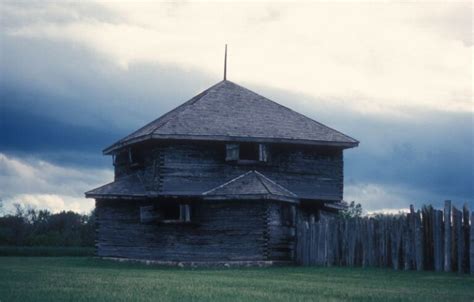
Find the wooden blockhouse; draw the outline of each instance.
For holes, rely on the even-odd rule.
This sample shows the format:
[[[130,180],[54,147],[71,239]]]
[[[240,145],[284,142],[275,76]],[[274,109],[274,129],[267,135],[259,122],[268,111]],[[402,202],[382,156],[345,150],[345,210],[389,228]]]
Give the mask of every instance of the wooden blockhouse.
[[[105,257],[175,262],[204,262],[209,263],[234,262],[257,263],[292,262],[295,258],[296,225],[298,221],[314,219],[337,212],[343,198],[343,150],[358,146],[358,141],[292,110],[278,104],[230,81],[224,80],[204,91],[178,107],[105,149],[103,154],[112,155],[115,169],[115,181],[86,193],[86,197],[96,199],[97,229],[97,255]]]

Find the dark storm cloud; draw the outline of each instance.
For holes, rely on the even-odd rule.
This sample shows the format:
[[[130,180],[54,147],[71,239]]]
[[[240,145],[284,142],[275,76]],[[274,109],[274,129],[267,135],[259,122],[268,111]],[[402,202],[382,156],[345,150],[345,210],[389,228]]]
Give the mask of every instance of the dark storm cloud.
[[[75,161],[78,153],[94,153],[100,156],[102,149],[133,130],[171,109],[213,83],[206,75],[193,71],[185,71],[175,67],[155,64],[135,64],[126,69],[120,68],[105,58],[71,44],[44,40],[9,37],[4,35],[1,38],[2,49],[0,67],[2,71],[0,79],[1,117],[0,125],[2,141],[0,151],[17,152],[27,152],[45,155],[49,158],[67,160],[65,154],[71,154],[70,161]]]
[[[345,186],[363,186],[367,184],[375,184],[382,187],[390,187],[409,201],[420,206],[423,202],[433,202],[437,204],[445,199],[453,199],[459,203],[468,201],[474,208],[474,121],[472,113],[446,112],[412,109],[408,117],[383,114],[366,114],[354,111],[353,104],[357,104],[357,99],[347,100],[343,102],[331,102],[331,100],[316,100],[304,96],[267,88],[260,88],[262,94],[270,97],[329,126],[337,129],[359,140],[361,146],[345,151]],[[397,203],[380,199],[380,208],[403,207],[402,202]],[[352,104],[352,106],[344,106],[340,104]]]
[[[1,117],[0,126],[0,151],[14,157],[31,156],[51,161],[58,165],[100,166],[110,168],[110,159],[101,156],[101,150],[116,140],[178,105],[219,80],[193,70],[189,71],[173,66],[154,64],[131,64],[127,69],[121,68],[106,58],[71,43],[15,37],[1,35],[0,78]],[[341,102],[311,98],[288,92],[240,83],[259,93],[352,136],[361,142],[360,147],[346,152],[345,161],[346,188],[372,184],[398,189],[392,192],[418,204],[424,202],[423,198],[433,198],[438,202],[445,198],[469,200],[474,208],[473,176],[473,121],[471,113],[454,113],[412,110],[409,117],[387,115],[365,114],[354,110],[357,99],[345,100]],[[379,208],[407,206],[404,200],[397,202],[392,200],[380,200]]]

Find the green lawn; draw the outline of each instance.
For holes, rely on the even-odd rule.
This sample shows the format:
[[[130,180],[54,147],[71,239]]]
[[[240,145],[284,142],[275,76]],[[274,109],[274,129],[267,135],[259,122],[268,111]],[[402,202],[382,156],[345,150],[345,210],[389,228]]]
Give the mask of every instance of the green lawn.
[[[474,301],[474,276],[425,272],[397,272],[384,269],[289,267],[225,269],[215,269],[167,268],[115,262],[82,257],[0,257],[0,301],[151,301],[319,301]]]
[[[0,246],[0,256],[40,256],[55,257],[72,256],[76,257],[93,256],[95,251],[95,247],[68,247],[46,246]]]

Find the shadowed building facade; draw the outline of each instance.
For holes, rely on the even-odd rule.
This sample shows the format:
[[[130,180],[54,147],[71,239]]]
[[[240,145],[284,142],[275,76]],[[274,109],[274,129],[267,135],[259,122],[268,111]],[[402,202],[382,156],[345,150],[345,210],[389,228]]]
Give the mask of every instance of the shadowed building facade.
[[[358,146],[358,141],[292,110],[280,105],[230,81],[225,80],[213,86],[171,111],[105,149],[103,153],[114,157],[115,181],[87,192],[86,197],[96,199],[97,226],[97,255],[103,257],[191,262],[257,262],[293,261],[297,222],[337,212],[343,197],[343,150]]]

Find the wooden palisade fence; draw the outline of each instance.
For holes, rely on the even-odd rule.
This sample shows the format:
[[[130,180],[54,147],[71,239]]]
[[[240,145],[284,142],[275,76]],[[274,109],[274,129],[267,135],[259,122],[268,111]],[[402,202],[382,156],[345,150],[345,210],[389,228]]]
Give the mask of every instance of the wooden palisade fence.
[[[430,270],[451,272],[470,273],[474,274],[474,222],[474,212],[470,214],[466,203],[462,211],[451,205],[451,201],[446,201],[444,211],[435,209],[431,206],[423,206],[421,210],[415,212],[413,206],[410,206],[410,213],[398,215],[381,215],[373,217],[354,218],[344,219],[340,218],[322,219],[317,222],[302,222],[298,224],[297,235],[296,260],[301,265],[353,266],[372,267],[390,267],[394,269],[417,270]]]

